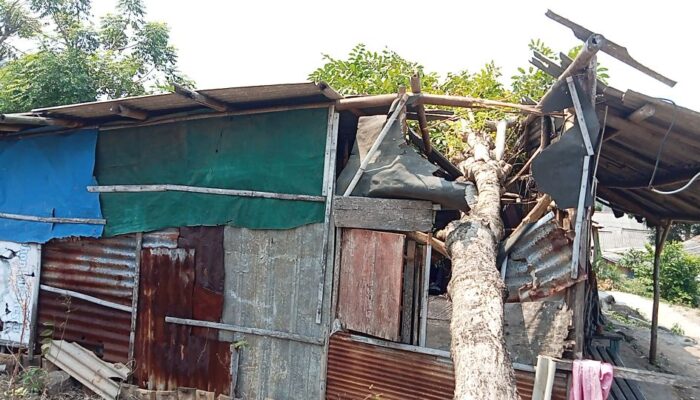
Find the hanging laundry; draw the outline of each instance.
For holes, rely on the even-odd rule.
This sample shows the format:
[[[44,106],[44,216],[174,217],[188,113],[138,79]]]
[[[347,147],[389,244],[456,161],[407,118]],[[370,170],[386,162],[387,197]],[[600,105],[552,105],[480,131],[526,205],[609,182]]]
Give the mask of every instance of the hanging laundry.
[[[569,400],[607,400],[613,381],[613,367],[609,364],[594,360],[574,360],[572,371],[572,383]]]

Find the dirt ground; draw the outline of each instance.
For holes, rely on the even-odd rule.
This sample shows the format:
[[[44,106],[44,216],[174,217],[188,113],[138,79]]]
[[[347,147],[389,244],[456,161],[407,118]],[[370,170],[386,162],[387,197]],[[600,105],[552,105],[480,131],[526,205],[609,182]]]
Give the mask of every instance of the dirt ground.
[[[696,378],[700,382],[700,310],[663,303],[660,304],[658,341],[659,361],[657,366],[650,365],[648,361],[650,330],[647,321],[651,319],[651,311],[652,303],[650,299],[626,293],[616,292],[601,292],[601,299],[611,294],[615,299],[615,304],[611,306],[604,306],[604,311],[613,324],[613,330],[625,336],[627,340],[620,344],[620,355],[627,367],[659,371]],[[691,400],[700,400],[700,390],[688,390],[639,382],[640,387],[648,399]],[[682,335],[670,332],[674,325],[684,331]],[[620,315],[632,315],[631,319],[620,318]],[[609,312],[615,310],[615,315]]]

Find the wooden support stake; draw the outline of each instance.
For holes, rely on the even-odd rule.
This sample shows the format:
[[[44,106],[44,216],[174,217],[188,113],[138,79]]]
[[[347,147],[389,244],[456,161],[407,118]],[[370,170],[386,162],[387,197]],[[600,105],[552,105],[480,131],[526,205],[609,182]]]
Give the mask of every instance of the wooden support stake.
[[[664,226],[656,226],[654,259],[653,274],[653,287],[654,291],[653,296],[653,303],[650,339],[649,360],[650,364],[656,364],[657,348],[658,322],[658,316],[660,297],[660,262],[662,251],[672,224],[672,221],[667,221]]]
[[[224,112],[231,111],[231,107],[223,102],[206,95],[200,93],[194,90],[189,89],[179,84],[173,83],[174,88],[176,93],[182,96],[190,99],[204,106],[219,112]]]

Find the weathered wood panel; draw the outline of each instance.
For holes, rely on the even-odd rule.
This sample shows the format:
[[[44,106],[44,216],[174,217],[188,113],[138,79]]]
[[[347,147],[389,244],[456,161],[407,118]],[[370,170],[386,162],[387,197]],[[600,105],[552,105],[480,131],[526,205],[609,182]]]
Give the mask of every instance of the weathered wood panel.
[[[333,214],[336,227],[372,229],[396,231],[419,231],[428,232],[433,228],[434,213],[431,202],[427,201],[372,198],[351,196],[347,197],[336,196],[333,203]]]
[[[330,296],[324,296],[322,323],[318,325],[315,320],[318,297],[318,286],[324,266],[324,257],[322,253],[323,224],[311,224],[288,230],[251,230],[243,228],[226,227],[224,233],[225,267],[225,290],[223,323],[252,328],[272,330],[325,339],[330,317]],[[325,356],[324,346],[248,334],[236,334],[236,338],[244,340],[245,345],[238,349],[239,362],[236,380],[236,397],[247,399],[315,399],[320,397],[322,377],[321,366]],[[326,293],[330,293],[331,272],[325,274]],[[231,332],[220,332],[221,337],[231,339]]]
[[[560,358],[562,354],[572,317],[572,312],[563,302],[547,301],[520,303],[506,303],[504,311],[504,331],[506,343],[512,362],[530,365],[536,365],[537,355],[543,355]],[[429,296],[427,347],[450,351],[451,338],[449,327],[452,310],[451,302],[442,296]]]
[[[343,235],[342,242],[338,317],[347,329],[395,341],[399,341],[400,333],[403,263],[405,236],[400,234],[354,229],[345,229]]]

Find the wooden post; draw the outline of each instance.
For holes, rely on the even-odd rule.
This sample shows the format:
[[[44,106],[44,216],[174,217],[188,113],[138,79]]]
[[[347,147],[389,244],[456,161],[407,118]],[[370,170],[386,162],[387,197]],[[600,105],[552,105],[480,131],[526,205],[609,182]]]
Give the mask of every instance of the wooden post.
[[[663,248],[664,245],[672,224],[672,221],[667,221],[664,226],[656,226],[655,245],[653,276],[653,283],[654,289],[653,302],[652,319],[649,354],[649,362],[656,365],[657,345],[658,323],[658,314],[660,298],[660,287],[659,283],[660,271],[660,259]]]

